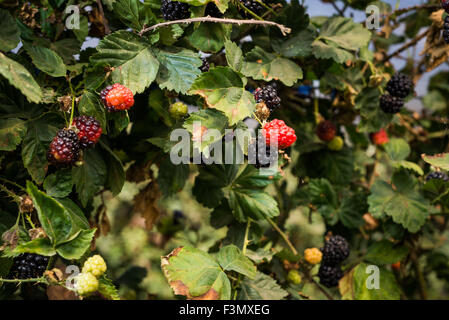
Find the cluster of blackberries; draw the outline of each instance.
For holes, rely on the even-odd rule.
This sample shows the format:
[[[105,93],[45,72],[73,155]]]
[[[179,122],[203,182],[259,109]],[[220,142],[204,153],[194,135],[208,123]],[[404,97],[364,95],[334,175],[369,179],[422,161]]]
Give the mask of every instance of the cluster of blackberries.
[[[321,250],[323,254],[321,265],[318,274],[321,284],[329,288],[337,286],[339,281],[343,276],[343,272],[341,269],[340,264],[349,256],[350,250],[348,242],[341,236],[337,235],[329,238],[329,240],[325,242],[324,246]]]
[[[404,104],[404,98],[411,94],[413,88],[413,84],[410,77],[400,73],[396,73],[390,80],[387,84],[386,88],[389,94],[385,94],[381,96],[380,101],[380,107],[385,113],[389,113],[393,114],[398,113]]]
[[[190,17],[190,13],[189,10],[190,6],[189,4],[176,1],[166,0],[161,0],[161,5],[160,9],[162,13],[164,20],[170,21],[175,20],[186,19]]]
[[[87,149],[94,146],[98,141],[102,133],[102,128],[99,122],[93,116],[80,116],[75,118],[71,128],[64,128],[58,131],[57,135],[53,139],[47,152],[47,159],[50,164],[56,165],[61,167],[74,165],[80,158],[82,149]]]
[[[263,6],[258,2],[253,0],[239,0],[245,7],[257,15],[259,15],[261,14],[263,10]],[[253,17],[245,11],[243,10],[240,11],[240,12],[242,16],[247,17]]]
[[[429,181],[434,179],[437,180],[441,180],[445,182],[449,181],[449,177],[446,173],[438,171],[434,171],[434,172],[429,173],[426,178],[426,181]]]
[[[22,279],[37,278],[41,277],[46,269],[48,264],[49,258],[38,254],[24,253],[14,258],[13,262],[13,266],[11,270],[12,276],[18,279]]]
[[[276,88],[271,85],[266,85],[261,88],[257,88],[254,92],[254,96],[257,103],[264,102],[271,112],[275,109],[280,107],[281,101],[281,100],[278,95]]]

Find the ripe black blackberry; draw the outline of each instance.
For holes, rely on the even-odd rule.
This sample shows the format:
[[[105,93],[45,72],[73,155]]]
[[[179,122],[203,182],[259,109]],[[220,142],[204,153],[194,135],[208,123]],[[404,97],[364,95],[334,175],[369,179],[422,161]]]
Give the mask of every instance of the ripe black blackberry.
[[[429,173],[426,178],[426,181],[429,181],[434,179],[439,180],[441,180],[445,182],[449,181],[449,177],[446,173],[438,171],[434,171],[434,172]]]
[[[29,253],[24,253],[14,258],[13,262],[13,266],[11,270],[12,276],[18,279],[22,279],[37,278],[42,276],[47,267],[48,262],[49,258],[41,255]]]
[[[251,0],[239,0],[246,8],[250,10],[254,13],[258,15],[260,15],[261,14],[263,10],[263,6],[259,3],[257,1]],[[244,10],[242,10],[239,12],[243,15],[242,16],[248,17],[252,17],[251,15]]]
[[[329,266],[336,266],[342,262],[348,257],[350,252],[350,248],[348,243],[344,237],[336,235],[329,238],[329,240],[325,242],[324,246],[321,250],[323,254],[322,260],[322,264]]]
[[[257,103],[264,101],[266,105],[272,112],[275,109],[280,107],[281,101],[277,93],[277,90],[271,85],[265,85],[267,86],[257,88],[254,92],[254,96]]]
[[[449,15],[444,19],[443,30],[443,38],[445,41],[445,42],[449,44]],[[449,3],[449,0],[448,1]]]
[[[276,164],[279,156],[278,149],[272,155],[270,147],[263,142],[263,139],[261,144],[257,140],[253,142],[248,146],[248,157],[252,162],[256,161],[253,165],[258,169],[263,168],[269,168],[271,164]]]
[[[95,145],[98,141],[102,133],[102,129],[100,124],[94,117],[90,116],[83,115],[78,117],[74,119],[73,124],[78,130],[78,136],[80,140],[80,145],[81,149],[86,149],[91,147]]]
[[[404,101],[402,98],[396,97],[393,96],[388,94],[385,94],[381,96],[380,101],[380,107],[385,113],[389,113],[394,114],[399,112],[404,105]]]
[[[190,17],[190,13],[189,10],[190,6],[189,4],[176,1],[166,0],[161,0],[161,5],[160,9],[163,15],[164,20],[170,21],[175,20],[186,19]]]
[[[202,72],[206,72],[209,71],[210,67],[209,62],[206,60],[208,59],[202,58],[202,62],[203,62],[200,68],[200,69]]]
[[[329,288],[334,287],[338,285],[339,281],[344,275],[344,274],[340,267],[331,266],[322,264],[319,269],[318,276],[320,279],[320,283],[325,286]]]
[[[209,2],[206,7],[205,10],[204,16],[209,16],[219,18],[223,17],[223,15],[216,5],[212,2]]]
[[[59,130],[57,134],[53,139],[47,152],[47,158],[50,163],[54,165],[63,166],[68,166],[72,165],[79,160],[80,156],[80,141],[77,134],[73,130],[64,128],[64,129]]]
[[[387,84],[386,90],[393,96],[395,97],[404,98],[411,94],[413,88],[413,84],[409,76],[406,75],[401,73],[398,73],[394,75],[393,76]]]

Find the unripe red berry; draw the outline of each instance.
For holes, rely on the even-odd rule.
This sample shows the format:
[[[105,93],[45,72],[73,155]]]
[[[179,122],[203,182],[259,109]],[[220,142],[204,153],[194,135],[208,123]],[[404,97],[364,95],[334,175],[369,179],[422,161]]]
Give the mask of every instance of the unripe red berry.
[[[389,142],[389,138],[387,132],[382,128],[380,131],[373,133],[370,134],[370,137],[373,144],[378,145],[382,145]]]
[[[316,133],[317,135],[322,141],[327,142],[331,141],[335,136],[337,131],[337,126],[336,128],[335,124],[328,120],[326,120],[319,123],[316,129]]]
[[[109,112],[116,111],[127,110],[134,105],[134,97],[132,91],[128,88],[118,83],[109,86],[102,90],[101,94],[101,98],[106,108]]]
[[[263,133],[266,139],[266,144],[270,146],[271,137],[277,134],[278,145],[278,149],[284,149],[289,147],[296,141],[297,137],[296,137],[294,129],[286,125],[284,121],[275,119],[270,122],[265,124],[263,127]]]

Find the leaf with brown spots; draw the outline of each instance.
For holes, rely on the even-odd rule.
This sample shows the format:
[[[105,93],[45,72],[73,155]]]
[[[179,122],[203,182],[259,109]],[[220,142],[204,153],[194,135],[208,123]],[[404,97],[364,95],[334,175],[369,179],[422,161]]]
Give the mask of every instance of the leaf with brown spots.
[[[216,260],[207,253],[192,247],[180,247],[175,249],[168,255],[161,258],[161,265],[163,272],[175,294],[184,296],[188,299],[195,300],[225,300],[230,299],[231,289],[229,280]]]
[[[441,154],[437,154],[432,156],[428,155],[422,154],[422,159],[426,162],[434,166],[445,170],[449,170],[449,153],[443,153]]]

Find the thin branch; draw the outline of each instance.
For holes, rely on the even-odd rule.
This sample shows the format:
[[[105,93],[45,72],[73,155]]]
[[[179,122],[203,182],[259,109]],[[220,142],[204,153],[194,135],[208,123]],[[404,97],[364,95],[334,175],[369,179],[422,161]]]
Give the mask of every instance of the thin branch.
[[[286,234],[269,218],[266,218],[267,220],[272,226],[280,235],[284,240],[292,252],[295,256],[298,255],[298,252],[293,245]]]
[[[175,24],[188,24],[198,22],[207,22],[229,24],[234,24],[241,25],[246,24],[261,25],[274,26],[280,29],[283,35],[285,36],[291,32],[291,29],[280,24],[271,21],[259,20],[253,20],[255,19],[247,20],[232,19],[222,18],[216,18],[208,16],[206,17],[201,17],[185,19],[170,21],[168,21],[154,25],[150,27],[145,28],[139,32],[140,37],[145,33],[159,28]]]
[[[106,35],[110,33],[111,31],[109,27],[108,22],[105,16],[103,8],[101,1],[102,0],[96,0],[99,11],[100,14],[102,18],[103,25],[105,29],[105,33]]]
[[[388,16],[396,16],[401,15],[410,11],[424,9],[440,9],[441,7],[441,5],[437,4],[424,4],[420,5],[417,5],[404,8],[398,9],[390,13]]]
[[[419,35],[409,42],[403,45],[403,46],[392,53],[385,58],[384,58],[382,62],[384,63],[388,61],[392,58],[401,53],[407,49],[415,45],[422,39],[428,35],[429,31],[429,28],[428,30]]]

